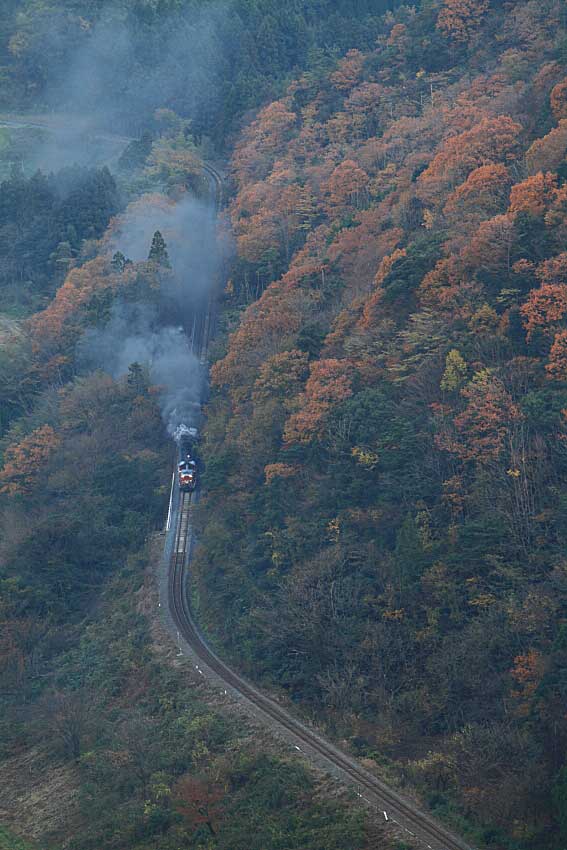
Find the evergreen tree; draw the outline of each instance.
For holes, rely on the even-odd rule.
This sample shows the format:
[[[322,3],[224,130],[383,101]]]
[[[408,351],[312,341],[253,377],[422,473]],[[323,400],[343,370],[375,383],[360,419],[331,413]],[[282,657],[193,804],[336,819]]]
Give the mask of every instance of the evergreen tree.
[[[160,231],[156,230],[153,237],[148,259],[149,261],[154,262],[158,265],[167,268],[171,268],[171,264],[169,258],[166,243]]]
[[[128,262],[126,258],[122,252],[118,251],[112,257],[111,266],[114,272],[118,273],[122,273],[125,267]]]
[[[146,393],[149,385],[149,377],[147,373],[147,369],[142,366],[139,362],[134,362],[128,367],[127,384],[136,396],[143,395]]]

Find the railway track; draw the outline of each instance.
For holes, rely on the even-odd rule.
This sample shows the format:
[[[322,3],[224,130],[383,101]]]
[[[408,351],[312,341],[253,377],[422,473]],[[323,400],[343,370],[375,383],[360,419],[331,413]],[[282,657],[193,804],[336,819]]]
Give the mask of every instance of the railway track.
[[[192,528],[192,514],[198,495],[194,493],[179,493],[179,501],[171,531],[173,541],[169,553],[166,593],[167,625],[176,633],[180,650],[191,652],[198,672],[246,702],[256,716],[268,723],[271,729],[279,729],[290,742],[308,758],[349,784],[366,803],[375,808],[388,823],[392,824],[414,843],[429,850],[471,850],[469,845],[360,766],[357,762],[261,692],[224,663],[208,645],[195,623],[187,593],[189,564],[193,537]],[[211,298],[199,318],[195,342],[200,362],[205,364],[213,316],[213,301]],[[24,116],[0,116],[0,125],[16,127],[27,126],[49,129],[52,122],[43,116],[32,122]],[[217,210],[222,202],[223,178],[211,164],[202,164],[203,171],[209,179]],[[108,138],[127,143],[131,139],[118,137],[108,134]]]
[[[364,769],[353,759],[293,716],[225,664],[208,645],[195,622],[187,594],[187,575],[192,537],[191,518],[195,497],[195,493],[182,493],[178,513],[174,550],[171,558],[169,578],[169,599],[170,611],[178,633],[187,642],[198,662],[195,666],[199,673],[225,685],[254,706],[256,715],[268,722],[273,729],[274,722],[286,732],[286,738],[296,742],[294,746],[308,757],[315,756],[317,762],[336,774],[347,780],[359,796],[381,813],[384,819],[396,826],[424,847],[434,850],[470,850],[469,845],[446,829]]]
[[[167,606],[172,625],[177,635],[180,652],[189,650],[198,673],[245,701],[255,716],[280,732],[303,755],[351,786],[357,795],[378,812],[379,816],[390,824],[412,844],[432,850],[471,850],[470,845],[359,765],[356,760],[325,739],[316,731],[295,717],[228,666],[207,643],[195,622],[188,595],[188,575],[193,537],[192,516],[198,492],[181,492],[173,532],[173,546],[170,551],[167,582]],[[212,303],[208,304],[205,319],[199,323],[200,331],[198,350],[201,362],[205,363],[211,323]],[[219,207],[222,194],[222,179],[215,169],[207,165],[204,169],[215,188],[216,203]]]

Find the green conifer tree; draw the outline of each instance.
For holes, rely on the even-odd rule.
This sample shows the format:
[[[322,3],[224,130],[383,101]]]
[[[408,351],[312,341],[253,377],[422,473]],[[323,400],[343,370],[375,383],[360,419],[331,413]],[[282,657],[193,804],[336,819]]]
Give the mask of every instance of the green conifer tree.
[[[153,236],[152,242],[148,258],[148,260],[154,262],[158,265],[167,268],[171,268],[171,264],[169,259],[167,247],[166,243],[160,231],[156,230]]]

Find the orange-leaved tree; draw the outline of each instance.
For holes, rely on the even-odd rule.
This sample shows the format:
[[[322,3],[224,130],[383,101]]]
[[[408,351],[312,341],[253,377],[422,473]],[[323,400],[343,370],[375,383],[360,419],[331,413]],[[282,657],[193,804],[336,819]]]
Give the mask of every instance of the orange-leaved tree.
[[[367,199],[367,189],[369,181],[368,174],[356,164],[353,160],[347,159],[335,168],[328,181],[327,188],[329,199],[329,210],[331,214],[345,212],[350,208],[359,209],[364,205]]]
[[[304,352],[296,349],[292,349],[270,357],[260,367],[258,377],[255,382],[253,392],[253,401],[258,402],[279,399],[285,401],[294,395],[308,372],[308,355]]]
[[[382,259],[374,280],[374,288],[366,300],[364,306],[363,312],[358,325],[363,329],[369,328],[378,317],[379,307],[381,301],[383,297],[383,290],[382,286],[385,280],[390,273],[397,262],[405,257],[407,253],[405,248],[400,249],[395,249],[393,252]]]
[[[466,267],[472,271],[485,270],[491,273],[510,275],[512,268],[512,252],[517,236],[513,217],[508,214],[502,214],[482,222],[466,247],[462,250],[462,259]]]
[[[437,27],[448,36],[458,42],[468,42],[478,29],[488,8],[489,0],[444,0],[437,22]]]
[[[348,362],[335,359],[323,359],[312,363],[310,376],[306,384],[305,392],[301,400],[300,410],[289,418],[286,424],[284,435],[285,443],[307,443],[322,436],[327,416],[332,408],[352,395],[350,370],[350,366]]]
[[[554,334],[558,329],[558,324],[563,322],[567,314],[567,251],[540,264],[536,270],[536,275],[541,283],[540,287],[531,291],[521,311],[529,340],[537,328],[546,334]]]
[[[567,380],[567,330],[561,330],[556,334],[550,351],[548,364],[546,364],[546,370],[549,378],[563,381]]]
[[[353,88],[360,78],[364,61],[364,55],[358,50],[352,49],[347,52],[345,57],[339,61],[336,71],[330,75],[330,81],[338,91],[345,92]]]
[[[438,434],[437,444],[442,448],[455,454],[465,461],[473,461],[481,465],[486,465],[498,460],[506,448],[507,440],[514,422],[520,419],[522,414],[499,378],[488,369],[483,369],[475,374],[471,382],[460,391],[467,403],[465,409],[454,418],[455,433],[452,437],[447,433]]]
[[[296,477],[298,473],[298,468],[284,463],[273,463],[265,465],[264,470],[266,483],[269,484],[278,479],[287,479]]]
[[[540,329],[545,333],[553,333],[557,323],[562,321],[567,314],[567,284],[544,284],[539,288],[531,291],[527,300],[521,309],[528,338],[529,340],[536,329]]]
[[[290,109],[287,100],[280,100],[272,103],[261,110],[257,119],[250,124],[236,148],[232,161],[233,170],[237,181],[241,186],[246,184],[250,179],[263,179],[269,172],[276,156],[283,153],[287,142],[297,121],[296,115]]]
[[[418,180],[420,194],[427,200],[445,199],[444,190],[448,187],[454,186],[465,179],[471,171],[483,165],[510,162],[517,158],[519,147],[519,137],[522,127],[508,115],[501,115],[496,117],[485,117],[471,128],[444,141],[440,149],[427,168],[420,176]]]
[[[556,190],[554,200],[545,215],[545,223],[553,237],[554,242],[559,248],[567,244],[567,183]]]
[[[558,126],[554,128],[546,135],[534,141],[526,153],[525,158],[529,173],[534,174],[540,171],[548,171],[555,172],[564,163],[567,152],[567,118],[560,120]]]
[[[563,252],[542,262],[536,271],[536,275],[542,284],[567,284],[567,252]]]
[[[177,782],[174,789],[174,804],[176,809],[188,823],[194,829],[202,825],[206,826],[211,835],[215,836],[218,828],[218,823],[222,816],[222,810],[221,801],[225,794],[224,789],[209,782],[193,776],[187,775]]]
[[[514,215],[521,212],[526,212],[534,216],[543,216],[555,199],[558,179],[556,175],[550,172],[538,172],[520,183],[514,185],[511,190],[509,212]]]
[[[458,186],[448,198],[443,211],[446,217],[454,221],[455,226],[460,226],[463,217],[474,219],[480,219],[489,217],[504,211],[511,183],[511,179],[507,168],[502,164],[491,164],[481,165],[470,173],[465,182]]]
[[[34,315],[27,321],[35,349],[45,352],[64,350],[76,337],[81,328],[81,311],[93,298],[105,291],[115,291],[135,279],[136,271],[131,263],[120,273],[115,272],[105,257],[97,257],[78,268],[71,270],[53,300],[45,310]]]
[[[0,493],[11,495],[25,495],[31,493],[41,480],[50,457],[60,443],[60,439],[54,430],[50,425],[43,425],[18,442],[9,446],[5,453],[4,466],[0,472]]]
[[[225,386],[234,391],[241,385],[247,384],[251,377],[255,378],[262,363],[268,358],[284,350],[302,324],[302,315],[307,309],[306,296],[299,290],[286,291],[281,283],[271,285],[259,299],[246,310],[236,331],[232,334],[228,351],[225,357],[214,364],[211,370],[212,383],[218,386]]]

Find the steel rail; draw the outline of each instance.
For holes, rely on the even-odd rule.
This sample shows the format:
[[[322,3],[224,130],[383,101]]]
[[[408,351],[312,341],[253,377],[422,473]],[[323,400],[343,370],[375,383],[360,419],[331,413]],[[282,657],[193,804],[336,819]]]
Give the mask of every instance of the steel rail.
[[[470,845],[365,769],[355,760],[290,713],[228,666],[209,645],[195,622],[188,596],[188,574],[192,541],[191,510],[197,498],[197,493],[181,493],[174,539],[174,548],[169,565],[168,586],[168,606],[174,625],[203,667],[196,666],[200,674],[218,681],[252,706],[261,719],[284,730],[287,738],[299,742],[294,746],[308,757],[336,773],[354,787],[358,796],[382,813],[384,819],[430,850],[471,850]],[[212,306],[211,299],[208,303],[199,346],[200,360],[205,363]],[[203,168],[215,182],[217,208],[220,203],[223,180],[212,166],[206,164]]]
[[[190,514],[196,498],[196,493],[181,493],[174,538],[174,547],[169,564],[168,585],[168,605],[174,623],[179,632],[207,670],[209,676],[220,680],[248,703],[267,721],[278,726],[308,749],[304,754],[324,763],[354,786],[359,797],[382,810],[385,819],[394,824],[431,850],[471,850],[469,845],[360,766],[357,762],[262,693],[224,663],[208,645],[195,623],[187,595],[187,574],[192,537]],[[211,297],[208,301],[200,328],[199,359],[205,364],[213,305]],[[29,126],[54,130],[58,128],[45,119],[27,121],[25,116],[0,116],[0,126]],[[223,180],[217,169],[205,162],[201,167],[215,185],[215,205],[218,210],[222,202]],[[128,142],[129,138],[117,137],[112,134],[99,134],[103,137]]]
[[[261,692],[223,662],[207,643],[194,620],[187,594],[187,573],[189,548],[188,544],[175,547],[184,551],[182,557],[175,551],[172,560],[170,579],[170,608],[173,619],[180,633],[187,642],[209,675],[213,674],[256,708],[264,718],[279,725],[305,746],[317,756],[333,768],[337,768],[350,779],[358,795],[384,813],[388,821],[396,825],[431,850],[470,850],[469,845],[453,834],[360,766],[354,760],[290,714],[274,701]],[[187,515],[193,501],[193,494],[185,493],[183,497],[179,513],[179,529],[184,525],[190,535],[190,524],[182,518]],[[368,792],[365,797],[361,790]]]

